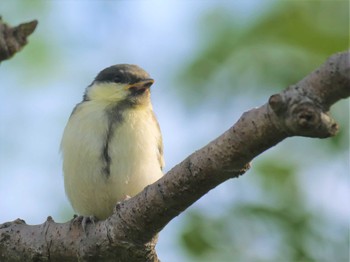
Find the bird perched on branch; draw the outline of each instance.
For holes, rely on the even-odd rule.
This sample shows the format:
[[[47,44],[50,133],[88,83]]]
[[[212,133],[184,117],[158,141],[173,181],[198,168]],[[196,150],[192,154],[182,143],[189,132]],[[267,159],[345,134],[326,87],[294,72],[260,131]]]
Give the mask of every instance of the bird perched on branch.
[[[93,216],[99,219],[104,219],[110,216],[116,203],[124,199],[128,196],[133,196],[141,191],[146,186],[158,180],[163,174],[162,169],[164,165],[162,139],[159,126],[152,108],[150,96],[150,88],[154,81],[144,70],[135,65],[119,64],[107,68],[101,71],[90,85],[86,89],[82,102],[76,105],[65,128],[61,144],[61,149],[63,157],[63,166],[65,191],[75,211],[81,216]]]

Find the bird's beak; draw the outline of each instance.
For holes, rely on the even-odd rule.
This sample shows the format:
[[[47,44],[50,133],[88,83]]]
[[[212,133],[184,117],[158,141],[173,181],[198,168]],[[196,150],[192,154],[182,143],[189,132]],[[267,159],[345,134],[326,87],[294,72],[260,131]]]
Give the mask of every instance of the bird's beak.
[[[143,91],[150,88],[150,87],[154,82],[154,80],[152,79],[146,79],[142,80],[138,82],[131,85],[130,85],[129,89],[131,89],[137,91]]]

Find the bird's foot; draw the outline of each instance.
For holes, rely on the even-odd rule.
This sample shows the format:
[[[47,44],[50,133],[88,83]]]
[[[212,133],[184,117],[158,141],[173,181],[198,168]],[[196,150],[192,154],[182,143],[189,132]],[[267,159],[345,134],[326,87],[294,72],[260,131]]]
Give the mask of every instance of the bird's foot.
[[[86,232],[86,228],[89,223],[92,223],[94,226],[96,221],[97,223],[98,219],[94,216],[82,216],[74,215],[74,216],[71,222],[71,226],[73,226],[75,224],[81,225],[83,229],[84,232]]]

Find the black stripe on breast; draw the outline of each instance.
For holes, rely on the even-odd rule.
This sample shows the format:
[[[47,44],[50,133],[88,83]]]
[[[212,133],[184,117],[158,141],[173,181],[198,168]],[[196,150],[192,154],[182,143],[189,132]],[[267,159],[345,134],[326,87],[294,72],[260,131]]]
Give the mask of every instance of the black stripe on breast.
[[[119,104],[112,107],[107,108],[106,111],[107,116],[108,120],[108,128],[105,135],[105,140],[104,145],[102,151],[101,157],[104,163],[103,167],[102,168],[102,173],[108,178],[110,175],[110,168],[112,160],[110,156],[109,149],[110,143],[113,137],[114,133],[115,130],[122,124],[124,120],[123,113],[126,109],[127,110],[133,106],[130,102],[126,101],[124,102],[120,102]]]
[[[105,142],[102,153],[102,158],[104,162],[104,164],[102,168],[102,173],[107,177],[111,176],[110,175],[110,172],[111,158],[109,154],[109,145],[111,140],[112,134],[112,130],[111,123],[109,123],[108,129],[106,135]]]

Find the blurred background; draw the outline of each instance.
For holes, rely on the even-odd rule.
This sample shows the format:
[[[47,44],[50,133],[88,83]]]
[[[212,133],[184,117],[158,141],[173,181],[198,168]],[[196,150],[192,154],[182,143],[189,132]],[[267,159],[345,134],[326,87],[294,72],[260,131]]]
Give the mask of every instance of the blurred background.
[[[29,44],[11,59],[2,63],[0,69],[0,217],[0,223],[20,218],[31,224],[41,224],[49,214],[59,223],[72,219],[73,213],[64,192],[59,146],[62,133],[72,109],[81,99],[85,88],[102,68],[119,63],[135,63],[144,68],[157,81],[152,89],[153,103],[162,129],[165,148],[166,171],[233,125],[243,112],[266,103],[269,96],[300,80],[320,65],[332,54],[349,48],[349,1],[343,1],[143,1],[26,1],[9,0],[0,2],[0,14],[7,23],[14,25],[35,19],[39,21],[38,29],[29,38]],[[332,113],[342,128],[336,137],[324,140],[295,137],[288,139],[255,159],[249,172],[238,179],[230,180],[211,191],[174,220],[161,232],[157,248],[159,258],[164,261],[349,261],[350,182],[349,177],[349,101],[343,100],[332,107]]]

